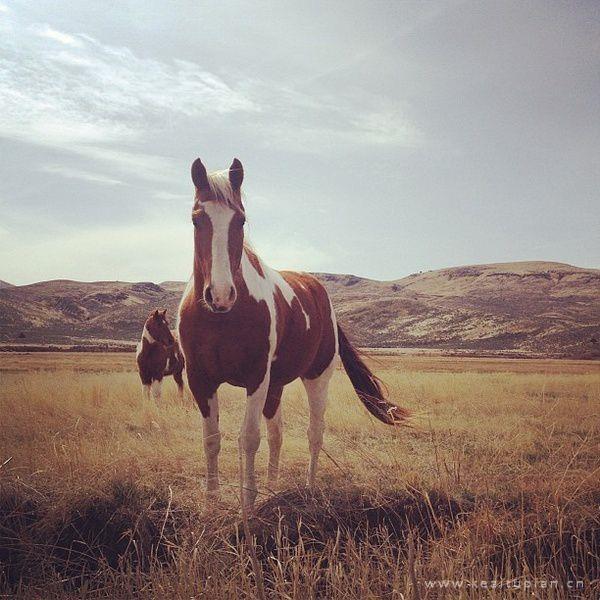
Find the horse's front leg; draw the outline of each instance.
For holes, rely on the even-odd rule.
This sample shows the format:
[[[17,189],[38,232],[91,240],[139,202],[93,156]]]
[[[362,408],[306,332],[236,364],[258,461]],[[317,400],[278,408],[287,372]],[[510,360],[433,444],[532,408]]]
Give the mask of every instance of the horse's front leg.
[[[218,460],[221,444],[221,436],[219,428],[219,409],[217,392],[215,392],[207,401],[209,412],[208,416],[202,418],[203,427],[203,443],[207,469],[206,482],[207,500],[211,497],[217,497],[219,489],[219,479]]]
[[[188,372],[188,384],[202,415],[203,443],[206,465],[206,485],[207,499],[218,496],[219,484],[218,457],[221,445],[221,436],[219,428],[219,409],[217,391],[217,386],[209,383],[206,377],[202,373]]]
[[[243,480],[242,501],[247,509],[252,507],[258,493],[257,488],[255,468],[255,457],[260,444],[260,427],[261,417],[265,404],[269,387],[270,373],[270,366],[268,366],[263,380],[255,390],[249,389],[247,399],[246,409],[239,439],[239,454],[245,458],[245,464],[243,472]]]

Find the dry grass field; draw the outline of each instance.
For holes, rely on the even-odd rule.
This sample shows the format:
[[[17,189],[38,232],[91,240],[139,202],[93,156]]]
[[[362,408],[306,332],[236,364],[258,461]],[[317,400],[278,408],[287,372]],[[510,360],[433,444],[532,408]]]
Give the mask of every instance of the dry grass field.
[[[268,598],[594,598],[600,591],[600,365],[596,362],[472,359],[417,356],[377,356],[370,363],[387,384],[392,400],[415,411],[411,427],[393,429],[371,419],[359,402],[342,370],[334,376],[317,492],[310,494],[302,487],[307,461],[307,409],[301,385],[289,385],[283,400],[285,427],[280,490],[265,490],[267,443],[263,436],[258,462],[263,485],[250,526],[261,573],[254,573],[239,516],[237,437],[244,401],[242,391],[226,387],[220,395],[223,438],[221,456],[222,492],[220,501],[204,511],[203,492],[204,467],[199,413],[190,398],[178,402],[173,381],[167,381],[160,407],[143,400],[132,354],[2,354],[0,361],[0,595],[25,598],[254,598],[261,582]]]

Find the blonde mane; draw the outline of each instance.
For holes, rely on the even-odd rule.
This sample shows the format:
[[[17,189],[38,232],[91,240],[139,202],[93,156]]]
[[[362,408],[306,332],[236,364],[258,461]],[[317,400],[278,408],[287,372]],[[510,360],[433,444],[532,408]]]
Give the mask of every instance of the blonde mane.
[[[240,210],[239,204],[236,200],[229,178],[229,170],[220,170],[208,174],[208,182],[215,201],[225,205],[238,211]]]

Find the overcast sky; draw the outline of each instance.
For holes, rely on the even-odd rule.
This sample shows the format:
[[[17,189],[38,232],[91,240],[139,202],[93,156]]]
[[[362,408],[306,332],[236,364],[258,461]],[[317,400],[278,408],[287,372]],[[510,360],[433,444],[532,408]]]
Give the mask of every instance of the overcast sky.
[[[388,280],[422,270],[467,264],[521,260],[551,260],[600,268],[600,3],[595,1],[399,2],[208,2],[143,0],[138,2],[0,2],[0,278],[16,284],[55,278],[159,281],[188,278],[192,265],[191,184],[188,166],[199,155],[210,170],[228,167],[234,155],[243,160],[250,239],[262,257],[277,268],[351,273]]]

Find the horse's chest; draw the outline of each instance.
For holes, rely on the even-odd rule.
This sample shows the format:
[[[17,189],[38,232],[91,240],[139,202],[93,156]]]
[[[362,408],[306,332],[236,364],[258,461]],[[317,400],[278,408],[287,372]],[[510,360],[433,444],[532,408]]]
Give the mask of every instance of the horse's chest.
[[[156,346],[139,353],[137,357],[138,366],[141,374],[144,379],[159,379],[163,376],[167,359],[167,355],[162,347]]]
[[[192,359],[203,372],[216,382],[225,382],[245,387],[251,384],[257,376],[261,376],[260,371],[264,372],[269,352],[269,323],[264,319],[260,319],[253,315],[249,315],[244,319],[231,319],[223,318],[218,323],[211,320],[198,322],[194,328],[193,355]]]

